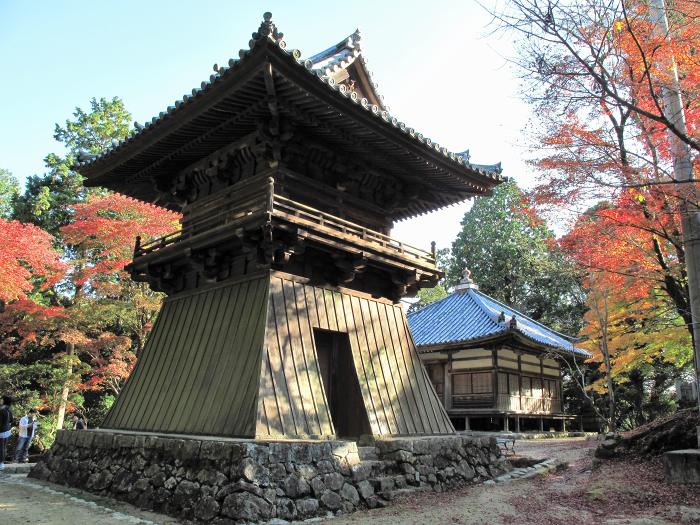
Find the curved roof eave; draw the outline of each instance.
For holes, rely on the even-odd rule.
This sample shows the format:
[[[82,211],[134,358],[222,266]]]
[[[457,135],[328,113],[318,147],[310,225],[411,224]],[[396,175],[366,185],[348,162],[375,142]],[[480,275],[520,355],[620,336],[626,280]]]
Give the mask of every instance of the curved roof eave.
[[[473,165],[464,157],[447,149],[416,131],[377,105],[371,105],[367,99],[358,97],[345,86],[337,86],[333,79],[318,71],[314,71],[312,61],[301,59],[301,54],[298,49],[287,50],[283,36],[272,22],[270,13],[266,13],[262,24],[249,43],[249,49],[239,51],[239,59],[230,59],[227,67],[214,65],[215,73],[210,76],[209,81],[202,82],[201,87],[193,89],[191,95],[187,94],[143,126],[137,124],[133,134],[121,141],[115,141],[107,151],[97,157],[83,153],[79,154],[75,170],[85,175],[99,170],[98,165],[107,163],[117,155],[126,154],[129,149],[158,138],[154,133],[161,130],[165,122],[194,105],[202,102],[206,94],[237,72],[258,51],[268,50],[290,63],[298,66],[327,86],[337,96],[349,100],[389,128],[396,128],[405,136],[421,146],[426,153],[430,152],[431,157],[440,159],[457,173],[462,172],[466,177],[470,172],[490,180],[486,183],[492,186],[504,181],[499,164],[496,169],[487,169],[481,165]]]

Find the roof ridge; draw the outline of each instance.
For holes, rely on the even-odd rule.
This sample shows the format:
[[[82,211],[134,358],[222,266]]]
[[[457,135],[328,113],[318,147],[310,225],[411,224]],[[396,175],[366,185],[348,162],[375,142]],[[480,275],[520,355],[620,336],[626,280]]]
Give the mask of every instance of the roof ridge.
[[[477,289],[473,288],[470,288],[466,290],[467,295],[472,292],[476,295],[472,298],[479,306],[484,313],[495,326],[500,327],[503,325],[498,321],[498,317],[496,317],[490,313],[488,308],[483,302],[479,296],[480,295],[490,298],[490,296],[482,293]],[[506,330],[511,329],[507,326],[505,326]]]
[[[568,340],[573,343],[575,338],[573,337],[558,331],[545,325],[541,322],[534,319],[521,312],[515,308],[504,303],[486,294],[479,290],[475,290],[475,292],[486,297],[496,303],[516,313],[519,317],[527,320],[545,329],[550,332],[554,333]]]

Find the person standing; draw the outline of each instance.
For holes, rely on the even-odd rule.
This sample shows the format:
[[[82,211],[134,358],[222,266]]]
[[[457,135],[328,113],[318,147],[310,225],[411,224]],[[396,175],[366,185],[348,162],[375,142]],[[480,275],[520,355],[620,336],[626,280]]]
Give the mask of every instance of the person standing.
[[[81,416],[75,415],[73,416],[74,430],[83,430],[87,429],[87,425],[85,421]]]
[[[28,414],[22,417],[19,422],[19,435],[15,458],[15,462],[28,462],[28,452],[33,438],[35,434],[38,423],[37,419],[38,415],[38,411],[35,409],[31,409]]]
[[[2,404],[0,404],[0,471],[4,469],[4,465],[6,454],[6,447],[7,441],[11,434],[11,429],[13,418],[11,410],[12,400],[11,396],[2,396]]]

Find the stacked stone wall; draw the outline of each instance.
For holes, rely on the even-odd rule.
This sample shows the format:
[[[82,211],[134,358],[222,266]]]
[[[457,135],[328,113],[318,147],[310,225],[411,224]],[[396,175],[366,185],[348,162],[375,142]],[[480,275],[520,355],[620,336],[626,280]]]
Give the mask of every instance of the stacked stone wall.
[[[35,466],[29,476],[129,502],[140,507],[195,521],[220,524],[268,520],[274,518],[293,520],[380,506],[400,494],[414,490],[444,490],[449,487],[490,479],[508,470],[511,466],[502,458],[494,438],[448,436],[378,440],[370,447],[359,447],[352,441],[271,441],[196,439],[96,431],[59,431],[56,441],[44,459]]]

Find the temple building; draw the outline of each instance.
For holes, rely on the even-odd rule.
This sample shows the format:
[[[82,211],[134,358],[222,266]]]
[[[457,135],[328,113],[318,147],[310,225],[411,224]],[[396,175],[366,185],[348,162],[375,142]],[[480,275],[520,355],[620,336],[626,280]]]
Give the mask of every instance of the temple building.
[[[271,439],[450,434],[455,431],[421,364],[399,300],[440,279],[433,252],[416,248],[388,236],[393,223],[487,193],[502,180],[500,165],[471,165],[468,154],[452,152],[390,114],[366,67],[359,31],[306,60],[297,49],[290,50],[268,12],[248,46],[224,66],[216,65],[210,78],[97,159],[83,154],[78,169],[89,186],[100,186],[183,213],[181,229],[156,241],[136,239],[133,262],[127,268],[133,278],[168,296],[133,373],[104,421],[104,428],[119,431]]]
[[[464,277],[451,294],[408,315],[409,324],[422,361],[440,399],[457,430],[565,430],[567,421],[573,422],[577,416],[565,414],[562,402],[562,373],[568,359],[582,361],[591,357],[589,353],[575,346],[571,338],[555,331],[481,292],[466,270]]]

